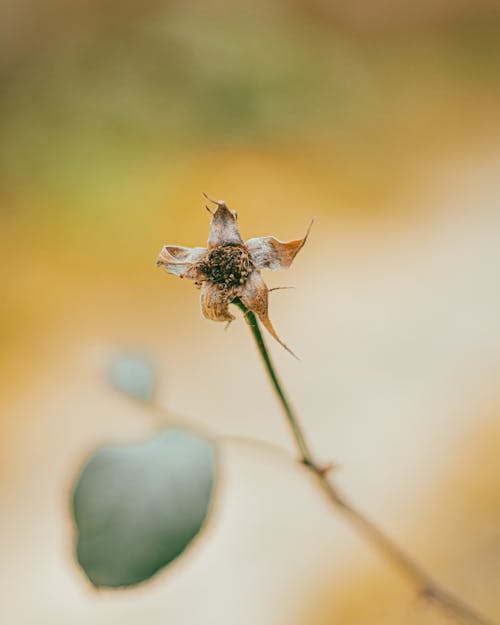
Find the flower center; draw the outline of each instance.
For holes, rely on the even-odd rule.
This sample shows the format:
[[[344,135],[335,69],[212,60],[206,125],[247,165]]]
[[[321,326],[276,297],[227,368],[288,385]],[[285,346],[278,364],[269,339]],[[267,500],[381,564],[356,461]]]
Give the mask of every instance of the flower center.
[[[234,287],[245,283],[249,275],[254,268],[253,262],[247,250],[243,246],[227,245],[219,245],[209,250],[208,254],[199,264],[199,268],[204,274],[209,281],[227,288]]]

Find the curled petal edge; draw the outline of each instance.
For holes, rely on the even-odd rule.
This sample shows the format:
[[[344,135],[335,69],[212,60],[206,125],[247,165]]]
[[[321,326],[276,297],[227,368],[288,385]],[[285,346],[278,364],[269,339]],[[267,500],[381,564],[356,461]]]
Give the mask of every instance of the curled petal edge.
[[[202,194],[211,202],[218,207],[213,213],[207,208],[212,213],[212,219],[208,241],[209,249],[218,245],[242,245],[243,241],[239,232],[237,220],[237,215],[236,211],[231,211],[223,200],[213,200],[206,193]]]
[[[258,271],[254,271],[250,276],[246,284],[240,294],[240,300],[248,310],[254,312],[271,336],[287,351],[296,359],[299,360],[298,356],[294,353],[292,349],[285,344],[278,335],[268,315],[268,289]]]
[[[230,313],[228,308],[229,304],[229,300],[226,294],[216,287],[218,286],[205,281],[202,288],[200,300],[202,313],[204,317],[212,321],[229,322],[234,320],[235,316]]]
[[[170,273],[182,277],[193,279],[197,279],[197,274],[195,267],[197,263],[208,250],[203,247],[198,247],[192,248],[166,245],[162,249],[156,261],[156,266],[163,267]]]
[[[272,236],[252,238],[245,242],[246,247],[250,253],[258,269],[267,269],[273,271],[283,269],[287,269],[291,264],[297,254],[304,245],[307,239],[314,221],[313,219],[309,225],[305,235],[302,239],[293,240],[288,242],[283,242]]]

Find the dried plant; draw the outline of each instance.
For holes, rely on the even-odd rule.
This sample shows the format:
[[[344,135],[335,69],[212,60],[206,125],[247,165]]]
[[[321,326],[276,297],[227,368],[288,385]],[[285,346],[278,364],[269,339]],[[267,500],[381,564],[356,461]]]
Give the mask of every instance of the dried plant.
[[[229,304],[239,301],[245,309],[255,314],[273,337],[288,351],[295,356],[288,346],[279,338],[269,318],[268,311],[268,289],[260,273],[262,269],[272,270],[287,269],[306,241],[312,222],[303,238],[287,242],[282,242],[272,236],[253,238],[244,243],[239,232],[236,212],[230,210],[223,201],[212,200],[205,194],[208,200],[217,206],[213,214],[208,241],[208,247],[189,248],[169,245],[164,246],[159,255],[156,265],[163,267],[170,273],[180,277],[194,280],[196,286],[201,289],[201,306],[203,315],[208,319],[230,323],[236,318],[229,311]]]
[[[97,586],[129,586],[146,580],[177,557],[199,533],[209,513],[212,495],[217,476],[215,442],[200,434],[187,431],[183,428],[168,428],[152,440],[132,446],[110,446],[97,451],[90,459],[78,479],[73,498],[75,519],[78,532],[77,558],[89,578]],[[157,264],[176,276],[193,280],[201,292],[201,310],[206,318],[216,321],[232,322],[235,318],[228,308],[231,303],[243,312],[298,449],[300,463],[315,475],[318,485],[336,510],[340,511],[384,557],[390,560],[413,587],[417,594],[456,621],[470,625],[494,625],[491,621],[475,612],[465,601],[448,592],[347,499],[334,482],[330,464],[324,465],[316,460],[306,439],[299,419],[278,376],[260,328],[259,321],[282,346],[293,354],[277,335],[268,315],[268,289],[261,276],[261,270],[287,269],[306,242],[310,227],[303,238],[285,243],[273,237],[254,238],[243,242],[238,229],[236,212],[230,210],[224,202],[209,200],[216,206],[212,218],[207,247],[190,248],[167,245],[160,252]],[[114,384],[159,414],[165,413],[153,400],[153,372],[143,363],[133,360],[120,362],[113,370]]]

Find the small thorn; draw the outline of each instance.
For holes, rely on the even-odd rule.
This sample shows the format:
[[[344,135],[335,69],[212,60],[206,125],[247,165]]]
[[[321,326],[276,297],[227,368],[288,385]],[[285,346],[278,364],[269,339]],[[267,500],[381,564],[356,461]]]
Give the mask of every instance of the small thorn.
[[[329,462],[329,463],[324,464],[316,467],[316,471],[322,476],[324,476],[334,470],[336,470],[340,467],[337,463],[333,462]]]
[[[213,215],[213,212],[208,205],[205,205],[206,210],[212,215]]]
[[[322,477],[323,477],[331,471],[338,469],[340,465],[334,462],[330,462],[323,464],[315,464],[311,462],[302,459],[301,461],[304,465],[312,470],[317,474]]]
[[[279,287],[274,287],[268,290],[268,292],[270,292],[278,290],[283,290],[294,289],[297,287],[291,286],[277,286]]]

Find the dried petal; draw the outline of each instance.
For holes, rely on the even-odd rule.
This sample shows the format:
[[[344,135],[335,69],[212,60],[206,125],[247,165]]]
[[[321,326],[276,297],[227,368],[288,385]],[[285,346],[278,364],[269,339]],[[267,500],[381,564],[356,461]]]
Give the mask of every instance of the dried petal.
[[[289,267],[298,252],[305,244],[313,222],[311,221],[304,238],[287,242],[280,241],[274,237],[264,237],[252,238],[245,243],[246,247],[251,254],[257,268],[273,270],[285,269]]]
[[[240,235],[237,223],[237,216],[236,212],[230,210],[226,205],[224,201],[216,201],[212,200],[206,196],[209,200],[217,205],[217,208],[213,214],[208,241],[209,248],[219,245],[242,245],[243,241]]]
[[[215,321],[232,321],[236,318],[228,311],[229,299],[227,293],[216,284],[209,282],[205,282],[203,285],[201,295],[201,304],[202,312],[205,318]]]
[[[164,266],[168,272],[178,276],[193,279],[197,279],[199,273],[196,269],[196,264],[203,256],[207,252],[207,248],[199,247],[191,248],[176,246],[167,246],[162,248],[157,260],[157,266]]]
[[[293,357],[298,358],[294,353],[278,336],[268,316],[268,291],[267,287],[258,271],[253,271],[241,291],[240,298],[242,302],[246,307],[257,315],[259,319],[274,339],[284,347]]]

